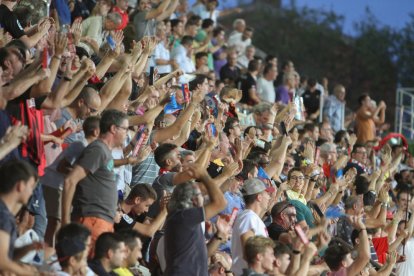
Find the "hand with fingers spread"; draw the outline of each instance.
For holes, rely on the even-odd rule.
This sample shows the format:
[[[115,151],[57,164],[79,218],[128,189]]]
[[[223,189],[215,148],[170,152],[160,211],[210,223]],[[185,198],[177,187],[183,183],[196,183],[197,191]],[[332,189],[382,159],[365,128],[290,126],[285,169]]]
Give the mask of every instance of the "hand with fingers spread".
[[[187,167],[187,171],[186,171],[188,175],[194,179],[201,179],[205,177],[208,177],[208,174],[205,168],[203,168],[197,164],[192,164],[188,166]]]
[[[136,164],[140,163],[147,159],[152,150],[150,145],[143,145],[138,152],[137,156],[136,157],[137,161]]]
[[[17,147],[21,142],[25,141],[27,137],[29,134],[29,130],[27,126],[23,125],[22,126],[20,122],[8,128],[4,136],[2,137],[1,142],[4,143],[10,143],[15,147]]]
[[[366,227],[363,221],[363,216],[361,215],[357,215],[359,216],[349,216],[348,218],[353,227],[354,228],[358,230],[366,229]]]
[[[227,176],[230,177],[236,175],[237,171],[238,171],[239,165],[237,162],[233,162],[229,164],[225,166],[224,165],[223,171],[222,173]]]
[[[66,35],[61,33],[56,33],[54,41],[55,49],[54,47],[55,53],[55,54],[57,57],[61,57],[65,51],[67,44],[68,40]]]
[[[82,29],[82,19],[80,18],[76,18],[78,19],[75,19],[71,27],[71,32],[73,36],[73,42],[75,46],[78,45],[81,39]]]

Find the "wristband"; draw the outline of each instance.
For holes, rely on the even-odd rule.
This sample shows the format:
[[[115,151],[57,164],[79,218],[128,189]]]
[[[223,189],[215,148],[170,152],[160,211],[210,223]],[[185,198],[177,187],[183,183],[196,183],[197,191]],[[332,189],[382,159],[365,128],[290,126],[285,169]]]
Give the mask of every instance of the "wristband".
[[[72,79],[68,77],[64,76],[63,79],[64,80],[69,82],[73,80]]]
[[[61,60],[61,57],[59,57],[55,55],[54,55],[51,57],[59,60]]]
[[[232,271],[230,270],[225,270],[224,272],[227,274],[232,273]]]
[[[300,254],[300,251],[298,250],[292,250],[292,253],[296,255]]]

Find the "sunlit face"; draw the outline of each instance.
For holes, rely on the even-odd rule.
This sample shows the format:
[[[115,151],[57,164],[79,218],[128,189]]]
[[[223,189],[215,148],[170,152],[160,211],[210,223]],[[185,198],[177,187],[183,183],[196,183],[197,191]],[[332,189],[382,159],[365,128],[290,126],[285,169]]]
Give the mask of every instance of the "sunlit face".
[[[295,207],[291,206],[282,211],[281,216],[285,225],[283,226],[287,228],[285,229],[294,230],[294,226],[296,225],[297,219],[296,214],[297,216]]]
[[[353,158],[359,162],[363,164],[366,164],[367,160],[367,149],[366,151],[365,147],[360,147],[356,149],[356,150],[352,155]]]
[[[264,269],[266,273],[274,271],[273,270],[273,264],[275,260],[274,252],[273,248],[269,247],[267,247],[264,253],[260,253],[261,257],[261,265],[263,269]]]
[[[409,198],[409,194],[404,192],[399,195],[398,203],[398,207],[401,208],[403,209],[401,210],[406,210],[408,206]]]
[[[289,184],[293,191],[300,193],[301,193],[304,183],[304,176],[302,172],[298,171],[294,171],[291,175],[289,180]]]
[[[191,154],[187,155],[182,158],[182,165],[184,168],[187,167],[195,162],[196,158],[195,160],[195,155]]]
[[[289,157],[288,156],[285,160],[282,172],[285,176],[287,176],[290,170],[295,166],[295,162],[294,162],[293,158]]]
[[[139,4],[139,10],[143,11],[147,11],[151,10],[152,6],[151,8],[151,4],[150,0],[141,0]]]

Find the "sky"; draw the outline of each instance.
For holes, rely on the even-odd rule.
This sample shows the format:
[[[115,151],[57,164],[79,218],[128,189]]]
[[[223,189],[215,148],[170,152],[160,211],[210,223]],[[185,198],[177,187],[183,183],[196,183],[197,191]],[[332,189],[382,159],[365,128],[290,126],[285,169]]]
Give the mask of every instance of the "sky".
[[[344,15],[345,18],[344,23],[344,32],[351,35],[354,33],[353,26],[353,22],[362,20],[365,13],[365,8],[368,6],[377,19],[381,24],[388,25],[396,29],[402,28],[409,19],[409,14],[414,12],[414,0],[295,0],[298,7],[308,6],[308,7],[328,10],[332,10],[339,14]],[[228,6],[233,6],[240,2],[254,2],[250,0],[219,0],[220,4],[220,8]],[[283,6],[290,5],[291,0],[282,0]],[[192,4],[195,0],[190,0]]]

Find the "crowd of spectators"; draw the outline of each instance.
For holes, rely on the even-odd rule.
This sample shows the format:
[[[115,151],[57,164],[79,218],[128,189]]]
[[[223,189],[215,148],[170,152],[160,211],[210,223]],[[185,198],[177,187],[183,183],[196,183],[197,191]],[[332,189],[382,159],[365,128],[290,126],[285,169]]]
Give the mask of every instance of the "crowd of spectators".
[[[358,111],[352,112],[346,102],[346,87],[340,84],[330,86],[328,80],[301,76],[291,59],[280,64],[275,56],[258,57],[253,43],[255,30],[240,18],[235,20],[231,29],[223,28],[218,20],[222,16],[243,12],[240,8],[222,10],[218,0],[199,0],[190,6],[187,0],[55,0],[49,1],[45,13],[36,20],[34,15],[42,13],[19,4],[18,0],[1,0],[0,9],[0,178],[0,275],[201,275],[412,275],[414,271],[414,207],[413,194],[414,160],[401,140],[390,141],[382,139],[389,126],[385,120],[386,105],[382,100],[378,104],[367,94],[360,95]]]

